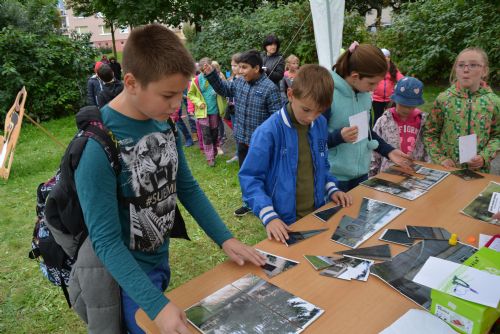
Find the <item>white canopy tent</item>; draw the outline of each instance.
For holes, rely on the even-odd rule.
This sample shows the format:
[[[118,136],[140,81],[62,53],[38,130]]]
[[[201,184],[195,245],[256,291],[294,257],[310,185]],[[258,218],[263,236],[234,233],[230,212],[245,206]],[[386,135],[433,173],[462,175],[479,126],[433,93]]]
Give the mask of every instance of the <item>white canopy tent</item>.
[[[342,38],[344,17],[345,1],[343,0],[310,0],[310,5],[312,14],[316,48],[318,55],[319,64],[329,69],[335,64],[340,52],[342,45]]]

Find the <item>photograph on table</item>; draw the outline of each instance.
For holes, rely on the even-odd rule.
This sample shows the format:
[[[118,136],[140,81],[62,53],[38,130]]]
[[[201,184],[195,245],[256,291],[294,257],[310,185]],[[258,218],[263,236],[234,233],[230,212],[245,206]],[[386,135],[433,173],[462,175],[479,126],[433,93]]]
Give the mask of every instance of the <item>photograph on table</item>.
[[[266,257],[266,264],[262,266],[262,270],[263,269],[267,276],[271,278],[299,264],[300,263],[289,259],[265,252],[261,250],[257,249],[258,251]]]
[[[414,240],[409,237],[407,232],[406,230],[392,229],[386,229],[379,238],[379,240],[388,242],[398,244],[409,247],[413,245]]]
[[[420,188],[408,188],[401,185],[401,184],[378,178],[374,177],[361,183],[361,185],[383,192],[409,200],[414,200],[418,198],[426,193],[426,191]]]
[[[406,297],[424,308],[429,309],[431,304],[431,300],[430,295],[431,289],[416,283],[412,281],[415,276],[430,256],[441,258],[457,263],[462,263],[470,257],[477,251],[474,247],[460,243],[454,246],[449,245],[447,240],[424,240],[415,244],[407,250],[392,258],[392,260],[372,265],[370,270],[371,274],[379,278]]]
[[[334,206],[334,207],[319,211],[313,213],[314,216],[324,222],[326,222],[334,215],[343,208],[339,204],[338,206]]]
[[[347,280],[355,280],[366,281],[369,275],[371,266],[374,262],[370,260],[347,256],[344,256],[343,258],[334,261],[333,265],[324,269],[320,271],[320,275]]]
[[[497,225],[500,225],[499,221],[492,218],[494,214],[498,212],[498,206],[500,203],[495,200],[499,196],[494,194],[500,193],[500,183],[495,182],[491,181],[485,189],[483,189],[479,195],[460,212],[475,219]]]
[[[334,254],[351,256],[366,259],[384,261],[390,260],[392,258],[390,248],[390,246],[386,244],[382,245],[379,245],[368,247],[354,249],[335,252]]]
[[[406,228],[407,234],[409,238],[414,239],[438,240],[449,240],[452,234],[445,229],[440,227],[416,226],[407,225]]]
[[[186,310],[186,315],[190,323],[203,333],[255,333],[257,329],[261,328],[270,333],[300,333],[321,315],[324,311],[316,306],[252,274],[249,274],[230,284],[225,286]]]
[[[341,258],[340,256],[338,257],[324,256],[308,255],[304,255],[304,256],[308,262],[312,265],[315,270],[320,270],[328,267],[333,265],[335,260],[337,260]]]
[[[333,241],[339,243],[351,248],[356,248],[379,230],[405,211],[405,208],[400,207],[387,203],[367,198],[363,198],[358,216],[356,219],[348,216],[343,216],[336,230],[330,239]]]
[[[329,230],[326,228],[322,228],[324,229],[320,229],[301,231],[292,231],[288,232],[289,239],[286,239],[285,242],[287,246],[293,245],[309,238],[317,235],[323,232]]]
[[[466,168],[467,169],[461,169],[449,172],[452,174],[466,181],[472,181],[470,180],[480,179],[484,178],[484,176],[478,173]]]
[[[450,174],[449,172],[430,168],[422,166],[423,165],[416,165],[415,172],[418,174],[425,175],[425,180],[429,180],[434,182],[433,186],[440,182]]]

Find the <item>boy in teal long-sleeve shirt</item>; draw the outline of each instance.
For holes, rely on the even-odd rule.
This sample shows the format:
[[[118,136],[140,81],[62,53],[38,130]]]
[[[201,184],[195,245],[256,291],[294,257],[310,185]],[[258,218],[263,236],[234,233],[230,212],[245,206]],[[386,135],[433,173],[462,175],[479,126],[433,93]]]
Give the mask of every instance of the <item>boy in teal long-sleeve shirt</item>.
[[[245,245],[233,238],[193,177],[188,167],[181,145],[166,120],[179,109],[183,92],[195,70],[193,59],[177,37],[168,29],[159,25],[148,25],[134,29],[128,40],[123,53],[124,91],[101,110],[104,125],[113,133],[120,146],[121,173],[116,176],[102,148],[96,141],[89,139],[75,174],[77,190],[92,246],[97,256],[121,288],[123,316],[127,331],[131,333],[140,333],[134,318],[136,310],[141,306],[162,332],[188,333],[185,314],[163,295],[171,275],[168,260],[169,237],[174,223],[177,197],[208,235],[235,261],[241,266],[246,260],[261,266],[265,262],[255,249]],[[78,261],[84,261],[79,257],[72,271],[78,270]],[[70,290],[76,288],[70,281]]]

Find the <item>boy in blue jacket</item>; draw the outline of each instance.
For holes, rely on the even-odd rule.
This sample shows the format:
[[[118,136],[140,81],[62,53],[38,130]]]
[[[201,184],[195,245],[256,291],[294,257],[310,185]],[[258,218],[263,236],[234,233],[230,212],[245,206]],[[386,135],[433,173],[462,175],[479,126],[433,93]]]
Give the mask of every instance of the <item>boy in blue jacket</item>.
[[[249,152],[239,172],[239,177],[244,200],[252,209],[255,215],[259,217],[266,228],[269,239],[275,239],[283,243],[288,237],[289,225],[324,205],[328,199],[345,207],[352,204],[352,198],[337,188],[335,177],[329,173],[328,152],[327,144],[328,132],[325,118],[319,117],[332,103],[334,83],[329,71],[318,65],[305,65],[299,71],[291,87],[287,92],[289,103],[258,127],[252,137]]]

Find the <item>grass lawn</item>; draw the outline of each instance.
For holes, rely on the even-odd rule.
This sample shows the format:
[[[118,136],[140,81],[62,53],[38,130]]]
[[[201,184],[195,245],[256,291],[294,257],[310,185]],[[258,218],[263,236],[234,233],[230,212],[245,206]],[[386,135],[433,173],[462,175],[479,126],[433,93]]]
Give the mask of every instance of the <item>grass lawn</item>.
[[[68,307],[61,290],[51,285],[42,275],[35,261],[28,259],[28,255],[35,217],[36,191],[38,184],[45,181],[54,174],[64,150],[54,143],[38,129],[25,120],[17,147],[9,181],[0,180],[0,251],[2,262],[0,269],[0,333],[87,333],[83,323]],[[265,232],[257,218],[252,215],[248,215],[242,218],[235,218],[232,213],[240,204],[240,192],[237,174],[238,168],[237,163],[227,165],[224,161],[233,155],[228,154],[218,158],[216,168],[209,168],[196,145],[185,150],[192,172],[224,221],[238,239],[250,244],[255,244],[265,238]],[[226,259],[225,255],[202,231],[188,214],[182,208],[192,242],[173,239],[170,250],[170,259],[172,270],[170,289],[174,288],[212,268]],[[67,117],[42,124],[61,141],[67,145],[75,132],[74,117]],[[425,98],[427,102],[422,109],[428,112],[435,97],[444,87],[431,87],[425,88]],[[228,148],[234,151],[234,146]]]

